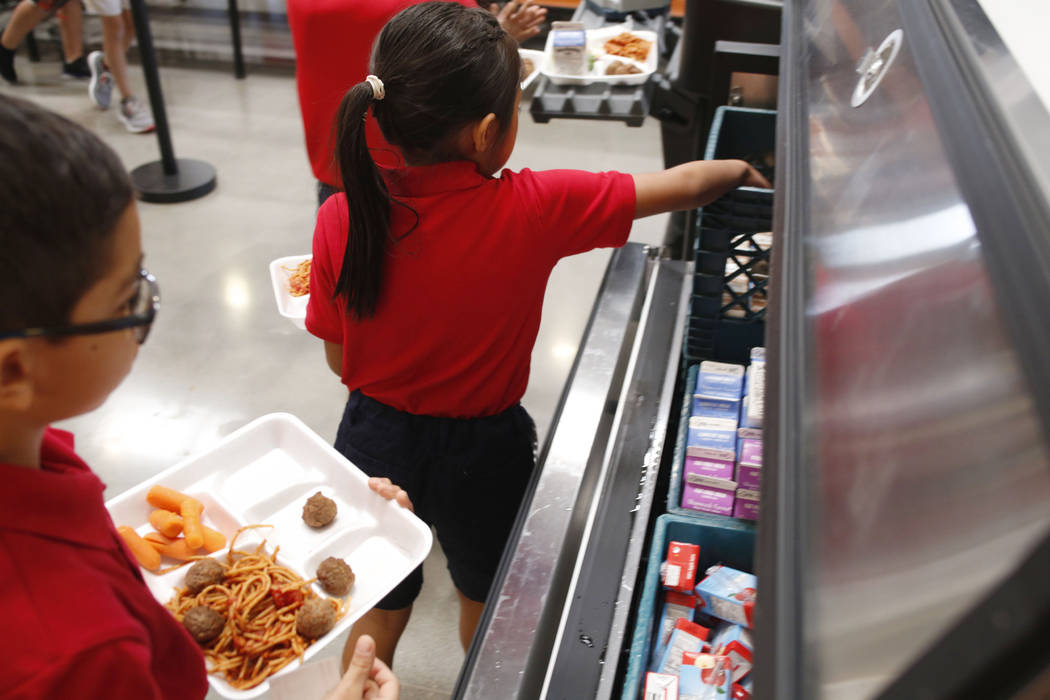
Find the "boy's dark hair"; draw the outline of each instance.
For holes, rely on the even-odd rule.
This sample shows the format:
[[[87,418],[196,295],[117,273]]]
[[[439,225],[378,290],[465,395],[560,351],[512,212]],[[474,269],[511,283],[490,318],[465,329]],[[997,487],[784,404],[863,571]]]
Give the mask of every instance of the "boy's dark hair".
[[[515,39],[504,32],[491,12],[450,2],[428,2],[409,7],[390,20],[378,36],[373,51],[370,72],[380,78],[385,87],[385,99],[375,102],[370,83],[362,82],[349,89],[337,114],[337,157],[349,210],[349,231],[345,255],[333,298],[344,297],[348,313],[362,319],[373,317],[380,298],[390,234],[390,207],[394,203],[366,145],[364,119],[370,105],[386,141],[401,149],[407,161],[414,164],[432,164],[458,159],[454,138],[464,126],[495,113],[502,133],[511,123],[519,87],[520,60]]]
[[[0,332],[66,324],[77,301],[105,273],[111,250],[108,244],[117,222],[131,201],[132,191],[128,175],[116,154],[93,134],[77,124],[25,100],[0,95],[0,272]]]

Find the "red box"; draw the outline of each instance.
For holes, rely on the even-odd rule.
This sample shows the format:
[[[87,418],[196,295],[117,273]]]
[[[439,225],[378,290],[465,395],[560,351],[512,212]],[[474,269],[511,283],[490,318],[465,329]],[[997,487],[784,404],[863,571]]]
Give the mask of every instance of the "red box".
[[[663,578],[663,586],[668,589],[690,594],[694,591],[695,581],[700,549],[699,545],[694,544],[671,541],[668,546],[666,561],[666,567]]]

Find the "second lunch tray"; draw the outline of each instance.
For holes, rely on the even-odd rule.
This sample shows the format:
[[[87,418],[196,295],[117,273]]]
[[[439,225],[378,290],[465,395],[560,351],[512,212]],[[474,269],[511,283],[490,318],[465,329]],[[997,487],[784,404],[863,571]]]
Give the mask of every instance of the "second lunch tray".
[[[660,77],[659,69],[645,84],[633,86],[595,84],[587,85],[556,85],[544,76],[539,79],[530,106],[530,114],[537,123],[547,123],[553,118],[563,118],[622,121],[629,126],[641,126],[649,113],[654,84]],[[581,3],[574,14],[573,21],[582,22],[587,29],[597,29],[611,22],[603,14],[596,12],[585,3]],[[631,16],[636,28],[654,31],[658,37],[663,37],[668,18],[667,13],[651,17],[634,12]],[[657,49],[662,49],[662,38]]]

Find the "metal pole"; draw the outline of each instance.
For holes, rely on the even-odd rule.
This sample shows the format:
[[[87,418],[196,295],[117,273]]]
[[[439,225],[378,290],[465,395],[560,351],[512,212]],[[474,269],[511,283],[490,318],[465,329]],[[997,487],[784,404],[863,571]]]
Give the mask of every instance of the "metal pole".
[[[231,28],[235,77],[239,79],[245,78],[246,74],[243,53],[241,35],[241,24],[239,10],[237,0],[228,0],[228,11]]]
[[[153,45],[151,32],[149,27],[147,11],[143,0],[131,0],[130,4],[136,31],[140,56],[151,107],[153,113],[164,173],[170,175],[175,175],[178,170],[169,130]]]

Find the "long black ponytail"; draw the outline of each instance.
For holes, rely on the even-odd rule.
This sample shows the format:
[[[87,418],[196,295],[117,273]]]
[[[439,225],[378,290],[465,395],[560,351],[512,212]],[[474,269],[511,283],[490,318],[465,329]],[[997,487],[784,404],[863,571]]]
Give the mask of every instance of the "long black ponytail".
[[[378,36],[373,51],[371,72],[380,78],[383,89],[364,81],[351,88],[341,103],[336,122],[337,159],[349,210],[347,245],[333,298],[344,298],[348,314],[364,319],[374,316],[381,296],[390,235],[390,206],[401,204],[393,199],[369,151],[365,136],[365,118],[370,107],[386,140],[401,150],[406,161],[414,166],[461,159],[455,148],[455,137],[463,127],[494,113],[502,131],[511,123],[519,85],[520,63],[516,41],[504,32],[491,12],[450,2],[428,2],[409,7],[390,20]]]

